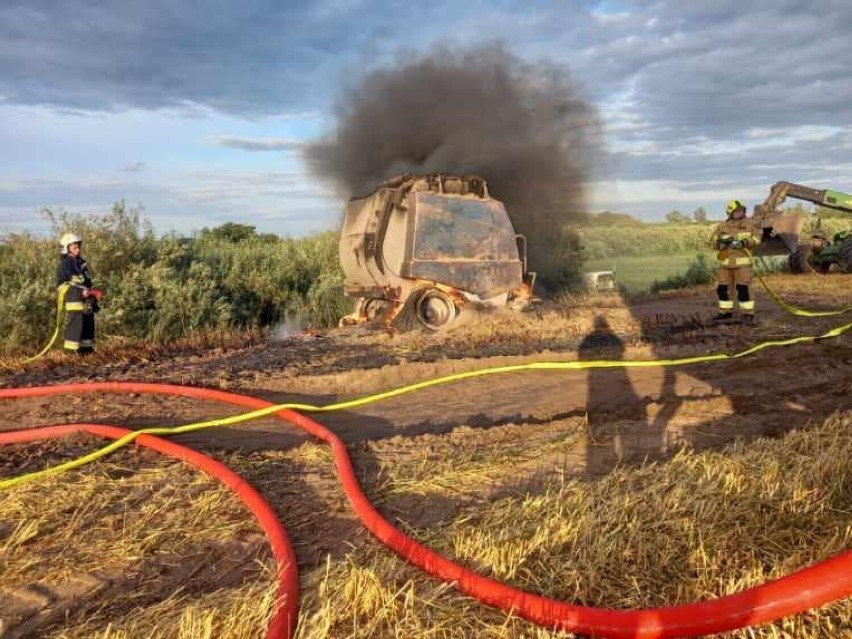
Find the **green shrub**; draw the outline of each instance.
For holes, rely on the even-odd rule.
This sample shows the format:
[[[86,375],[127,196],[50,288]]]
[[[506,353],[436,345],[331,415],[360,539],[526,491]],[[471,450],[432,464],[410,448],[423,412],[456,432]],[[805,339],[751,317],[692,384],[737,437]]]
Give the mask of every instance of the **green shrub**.
[[[671,276],[663,280],[655,280],[651,287],[651,292],[656,293],[666,290],[685,288],[711,283],[715,278],[716,268],[706,254],[697,254],[694,260],[690,262],[689,266],[685,272]]]
[[[580,236],[575,230],[567,228],[563,230],[561,239],[557,242],[550,242],[549,245],[539,246],[530,241],[529,250],[530,254],[541,251],[537,256],[537,280],[545,291],[553,295],[582,288],[582,267],[585,257],[582,247],[582,241]]]
[[[266,234],[258,234],[248,225],[229,225],[221,232],[207,230],[194,239],[170,235],[157,239],[139,209],[130,210],[120,201],[108,215],[85,217],[43,210],[55,237],[69,230],[83,237],[83,252],[89,262],[94,281],[107,292],[98,321],[98,333],[169,342],[202,328],[273,327],[289,313],[299,313],[313,327],[333,326],[352,304],[343,296],[343,278],[337,257],[338,241],[336,232],[327,232],[300,239],[282,239]],[[48,339],[55,325],[55,276],[60,250],[55,240],[42,240],[26,233],[8,236],[0,245],[0,351],[4,354],[31,352]]]
[[[668,224],[648,224],[643,226],[607,227],[580,227],[576,229],[581,241],[584,258],[589,261],[619,257],[636,257],[702,251],[706,248],[715,224],[686,224],[682,225]]]

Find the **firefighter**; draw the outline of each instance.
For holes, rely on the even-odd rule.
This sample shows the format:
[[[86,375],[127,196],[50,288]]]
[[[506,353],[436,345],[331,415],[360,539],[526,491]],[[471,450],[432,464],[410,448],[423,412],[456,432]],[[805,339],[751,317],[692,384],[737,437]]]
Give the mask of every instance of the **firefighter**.
[[[64,347],[65,351],[87,354],[94,350],[95,342],[95,313],[99,311],[98,302],[103,293],[98,289],[94,288],[87,264],[81,253],[82,239],[73,233],[66,233],[60,238],[61,254],[57,272],[57,286],[60,290],[64,287],[68,289],[65,295],[64,307],[66,318],[64,337]]]
[[[749,324],[754,324],[755,303],[750,294],[749,287],[752,277],[752,264],[751,259],[744,249],[754,250],[759,241],[759,235],[752,220],[746,217],[746,208],[740,200],[732,199],[726,205],[727,220],[718,225],[713,234],[711,241],[714,248],[718,250],[717,261],[718,269],[717,274],[718,320],[725,321],[733,318],[734,302],[734,294],[738,302],[743,321]]]

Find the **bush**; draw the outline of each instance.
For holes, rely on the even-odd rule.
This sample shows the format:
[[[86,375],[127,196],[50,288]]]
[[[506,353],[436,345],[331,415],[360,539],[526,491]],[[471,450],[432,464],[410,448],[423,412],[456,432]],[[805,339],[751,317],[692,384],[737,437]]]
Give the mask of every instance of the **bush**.
[[[706,254],[697,254],[684,273],[674,275],[669,277],[664,280],[655,280],[651,286],[651,292],[656,293],[666,290],[671,290],[691,287],[710,283],[714,281],[715,277],[716,269],[715,265],[711,263]]]
[[[273,327],[289,313],[299,313],[313,327],[333,326],[351,305],[343,295],[343,278],[337,257],[338,241],[336,232],[327,232],[300,239],[281,239],[268,234],[260,235],[247,225],[228,225],[223,232],[208,231],[195,238],[182,238],[172,235],[157,239],[139,209],[130,210],[120,201],[108,215],[83,217],[43,210],[56,238],[69,229],[84,238],[83,252],[90,264],[94,280],[107,294],[99,320],[98,332],[163,342],[179,339],[201,328],[224,328]],[[0,353],[9,354],[30,351],[47,341],[55,326],[55,274],[59,253],[56,241],[39,239],[26,233],[9,236],[0,246]]]
[[[697,224],[679,225],[667,224],[650,224],[639,227],[580,227],[576,229],[580,238],[584,258],[589,261],[619,257],[636,257],[677,253],[698,252],[706,249],[715,224]]]
[[[546,292],[553,295],[582,288],[582,266],[584,259],[584,254],[582,250],[582,241],[578,233],[570,229],[564,229],[560,239],[549,246],[539,246],[532,242],[529,246],[530,255],[535,255],[536,261],[537,280]]]

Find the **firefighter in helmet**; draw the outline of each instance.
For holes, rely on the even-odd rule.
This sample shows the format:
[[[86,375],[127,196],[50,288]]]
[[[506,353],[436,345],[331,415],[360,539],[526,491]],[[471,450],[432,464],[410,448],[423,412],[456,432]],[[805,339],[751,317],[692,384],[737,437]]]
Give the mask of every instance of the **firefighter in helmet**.
[[[92,353],[95,345],[95,313],[99,311],[98,302],[103,293],[94,287],[88,268],[88,264],[81,254],[82,238],[72,233],[65,233],[60,240],[60,259],[57,271],[57,286],[60,290],[65,289],[64,306],[66,317],[64,337],[64,347],[66,351],[82,354]]]
[[[733,318],[735,295],[743,321],[750,324],[754,323],[755,303],[750,294],[749,288],[752,278],[752,261],[746,250],[753,251],[759,242],[759,234],[752,220],[746,217],[746,207],[740,200],[732,199],[726,205],[727,219],[716,227],[711,240],[712,246],[718,251],[717,260],[717,283],[718,311],[717,320],[725,321]]]

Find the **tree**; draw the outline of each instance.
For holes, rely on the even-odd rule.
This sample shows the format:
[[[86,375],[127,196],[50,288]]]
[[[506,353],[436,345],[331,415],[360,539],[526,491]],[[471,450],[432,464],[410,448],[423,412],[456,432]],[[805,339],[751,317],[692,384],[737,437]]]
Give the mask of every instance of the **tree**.
[[[209,237],[213,239],[227,241],[232,243],[236,243],[256,236],[256,229],[255,225],[227,222],[211,230],[206,228],[202,230],[201,235]]]
[[[643,222],[627,214],[608,211],[604,211],[599,213],[582,213],[581,224],[590,226],[613,227],[639,227],[644,226]]]
[[[693,213],[693,220],[697,223],[702,223],[702,224],[707,222],[707,214],[706,210],[702,207],[698,207]]]
[[[666,214],[666,222],[673,224],[678,224],[683,223],[688,220],[679,210],[673,210]]]
[[[821,218],[848,218],[849,214],[850,213],[838,210],[820,206],[819,205],[814,213]]]

